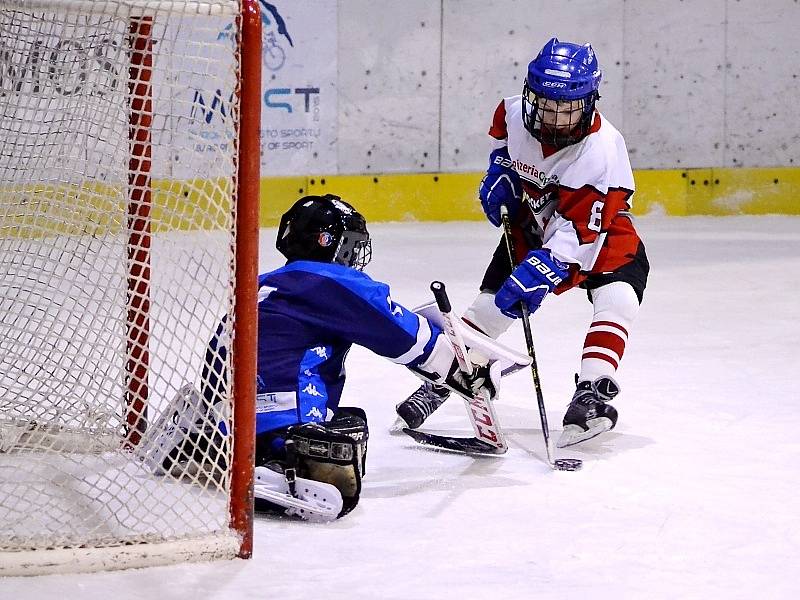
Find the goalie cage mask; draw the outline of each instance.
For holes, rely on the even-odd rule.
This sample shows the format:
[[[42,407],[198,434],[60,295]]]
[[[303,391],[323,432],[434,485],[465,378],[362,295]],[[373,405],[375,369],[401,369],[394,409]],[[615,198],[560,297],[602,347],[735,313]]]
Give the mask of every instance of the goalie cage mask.
[[[361,480],[365,473],[367,445],[369,435],[365,413],[362,409],[354,407],[340,407],[334,419],[327,423],[311,423],[290,427],[287,433],[287,439],[294,441],[297,457],[297,471],[299,476],[334,485],[342,493],[343,507],[339,517],[343,516],[357,506],[361,489]]]
[[[336,195],[328,194],[324,196],[306,196],[300,199],[282,216],[278,231],[276,247],[289,261],[302,260],[335,263],[361,270],[371,261],[371,242],[364,217],[352,206]]]
[[[559,149],[580,141],[588,134],[592,124],[596,101],[600,98],[598,91],[602,75],[596,55],[589,44],[582,45],[560,41],[553,37],[543,48],[536,58],[529,64],[522,95],[522,117],[525,128],[533,137],[542,143],[551,145]]]

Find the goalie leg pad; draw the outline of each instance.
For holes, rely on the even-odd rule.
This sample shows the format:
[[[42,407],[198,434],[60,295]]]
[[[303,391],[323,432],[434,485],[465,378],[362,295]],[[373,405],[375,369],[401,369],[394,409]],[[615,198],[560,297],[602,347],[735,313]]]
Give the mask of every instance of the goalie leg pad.
[[[136,453],[146,467],[159,476],[169,474],[179,478],[185,475],[194,475],[201,472],[212,478],[222,477],[226,467],[224,453],[226,438],[223,432],[224,416],[206,403],[192,384],[185,384],[178,390],[170,403],[164,407],[159,416],[148,429],[137,448]]]
[[[365,412],[361,409],[353,407],[340,407],[332,421],[325,423],[309,423],[290,427],[287,433],[287,440],[291,440],[294,444],[297,456],[297,472],[300,477],[331,484],[341,493],[343,504],[338,516],[343,516],[352,510],[357,505],[360,495],[362,478],[365,472],[367,445],[369,435]]]

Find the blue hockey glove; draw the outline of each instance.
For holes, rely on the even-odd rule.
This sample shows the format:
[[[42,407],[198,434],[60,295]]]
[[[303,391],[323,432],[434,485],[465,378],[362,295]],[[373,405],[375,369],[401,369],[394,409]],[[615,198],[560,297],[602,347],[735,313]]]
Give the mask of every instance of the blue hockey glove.
[[[505,315],[515,318],[520,318],[522,314],[520,302],[525,302],[531,315],[537,310],[545,297],[549,293],[568,276],[568,265],[554,258],[548,249],[538,249],[530,252],[524,261],[519,264],[495,295],[495,304]]]
[[[513,219],[517,212],[522,198],[522,187],[519,175],[512,167],[507,147],[503,147],[493,151],[490,155],[490,165],[479,187],[479,195],[484,212],[491,223],[496,226],[501,225],[500,209],[501,205],[505,205],[509,212],[509,218]]]

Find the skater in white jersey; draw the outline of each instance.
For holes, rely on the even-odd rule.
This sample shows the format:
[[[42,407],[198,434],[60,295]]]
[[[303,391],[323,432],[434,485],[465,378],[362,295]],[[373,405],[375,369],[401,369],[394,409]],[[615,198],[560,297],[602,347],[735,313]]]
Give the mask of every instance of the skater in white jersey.
[[[559,294],[578,286],[586,290],[595,311],[583,345],[576,390],[563,419],[563,431],[557,444],[560,448],[588,440],[616,426],[617,410],[609,403],[621,390],[614,378],[646,287],[649,265],[645,249],[635,229],[629,212],[635,187],[625,142],[619,131],[595,108],[602,74],[592,46],[562,42],[553,37],[529,65],[522,94],[505,98],[497,106],[489,132],[493,146],[489,159],[489,167],[479,189],[480,201],[490,223],[501,226],[501,205],[509,211],[518,266],[512,270],[502,238],[485,273],[478,295],[463,317],[470,325],[497,339],[521,314],[520,303],[525,303],[532,315],[549,293]],[[446,389],[426,383],[396,407],[398,414],[412,429],[417,427],[449,397]]]

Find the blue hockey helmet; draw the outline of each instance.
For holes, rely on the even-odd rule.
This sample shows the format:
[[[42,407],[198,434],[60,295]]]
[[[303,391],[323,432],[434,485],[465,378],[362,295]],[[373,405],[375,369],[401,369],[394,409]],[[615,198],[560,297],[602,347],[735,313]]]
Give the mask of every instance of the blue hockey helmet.
[[[351,205],[332,193],[321,196],[306,196],[301,198],[282,216],[278,229],[276,247],[289,261],[302,260],[336,263],[362,270],[371,259],[371,242],[364,217]]]
[[[524,125],[534,138],[560,148],[578,142],[586,136],[591,126],[596,101],[599,97],[598,90],[602,75],[595,53],[589,44],[582,45],[560,41],[554,37],[547,42],[538,55],[529,65],[522,96]]]

